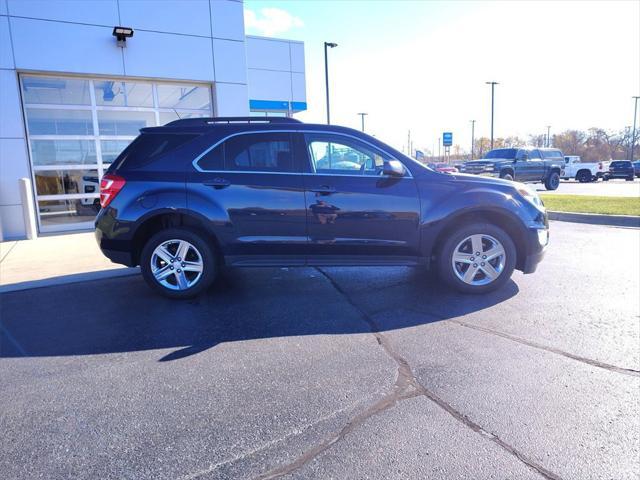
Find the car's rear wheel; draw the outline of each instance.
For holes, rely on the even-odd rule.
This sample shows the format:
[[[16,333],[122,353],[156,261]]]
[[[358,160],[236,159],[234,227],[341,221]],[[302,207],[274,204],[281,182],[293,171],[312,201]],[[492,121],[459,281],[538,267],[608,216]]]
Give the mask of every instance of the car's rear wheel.
[[[505,284],[511,276],[515,267],[516,259],[516,248],[510,236],[503,230],[492,224],[478,223],[460,227],[456,230],[444,241],[438,256],[437,265],[439,274],[443,281],[453,288],[463,293],[481,294],[494,290]]]
[[[581,183],[586,183],[591,181],[591,173],[588,171],[580,171],[577,176],[577,180]]]
[[[148,240],[142,251],[140,260],[141,270],[144,278],[151,288],[163,295],[172,298],[190,298],[197,295],[209,287],[215,278],[217,271],[215,256],[211,245],[197,232],[183,228],[171,228],[157,233]]]
[[[546,189],[549,190],[556,190],[558,187],[560,183],[560,178],[558,173],[556,172],[552,172],[546,179],[544,183]]]

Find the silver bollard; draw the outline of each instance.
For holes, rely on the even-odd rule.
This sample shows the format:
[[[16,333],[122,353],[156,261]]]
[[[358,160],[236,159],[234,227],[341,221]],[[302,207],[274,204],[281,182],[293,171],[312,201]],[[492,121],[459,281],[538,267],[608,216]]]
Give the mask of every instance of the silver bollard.
[[[19,181],[19,186],[23,209],[23,215],[25,227],[26,239],[37,239],[38,234],[33,194],[30,179],[26,178],[21,178]]]

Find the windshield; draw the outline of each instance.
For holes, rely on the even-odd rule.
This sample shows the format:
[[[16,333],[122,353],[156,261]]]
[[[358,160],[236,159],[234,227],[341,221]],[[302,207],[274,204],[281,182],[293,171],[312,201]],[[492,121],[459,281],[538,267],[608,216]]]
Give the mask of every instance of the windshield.
[[[515,159],[518,151],[518,149],[508,148],[503,149],[498,149],[492,150],[486,154],[485,159]]]

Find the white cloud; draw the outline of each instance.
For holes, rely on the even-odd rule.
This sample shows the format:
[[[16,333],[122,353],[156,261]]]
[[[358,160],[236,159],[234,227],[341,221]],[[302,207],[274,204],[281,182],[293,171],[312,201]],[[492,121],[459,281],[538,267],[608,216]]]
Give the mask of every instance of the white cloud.
[[[258,16],[253,10],[247,9],[244,10],[245,27],[248,30],[254,30],[265,36],[274,36],[291,30],[294,28],[300,28],[304,26],[303,21],[299,18],[292,15],[285,10],[277,8],[261,8]]]

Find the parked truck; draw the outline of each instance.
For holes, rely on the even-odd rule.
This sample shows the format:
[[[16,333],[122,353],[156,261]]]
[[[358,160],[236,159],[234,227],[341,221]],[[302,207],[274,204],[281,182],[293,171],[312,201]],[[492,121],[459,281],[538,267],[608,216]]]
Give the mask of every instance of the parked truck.
[[[582,183],[596,181],[603,178],[609,167],[609,162],[582,162],[581,157],[579,156],[570,155],[564,157],[565,161],[564,172],[560,178],[567,180],[574,179]]]

